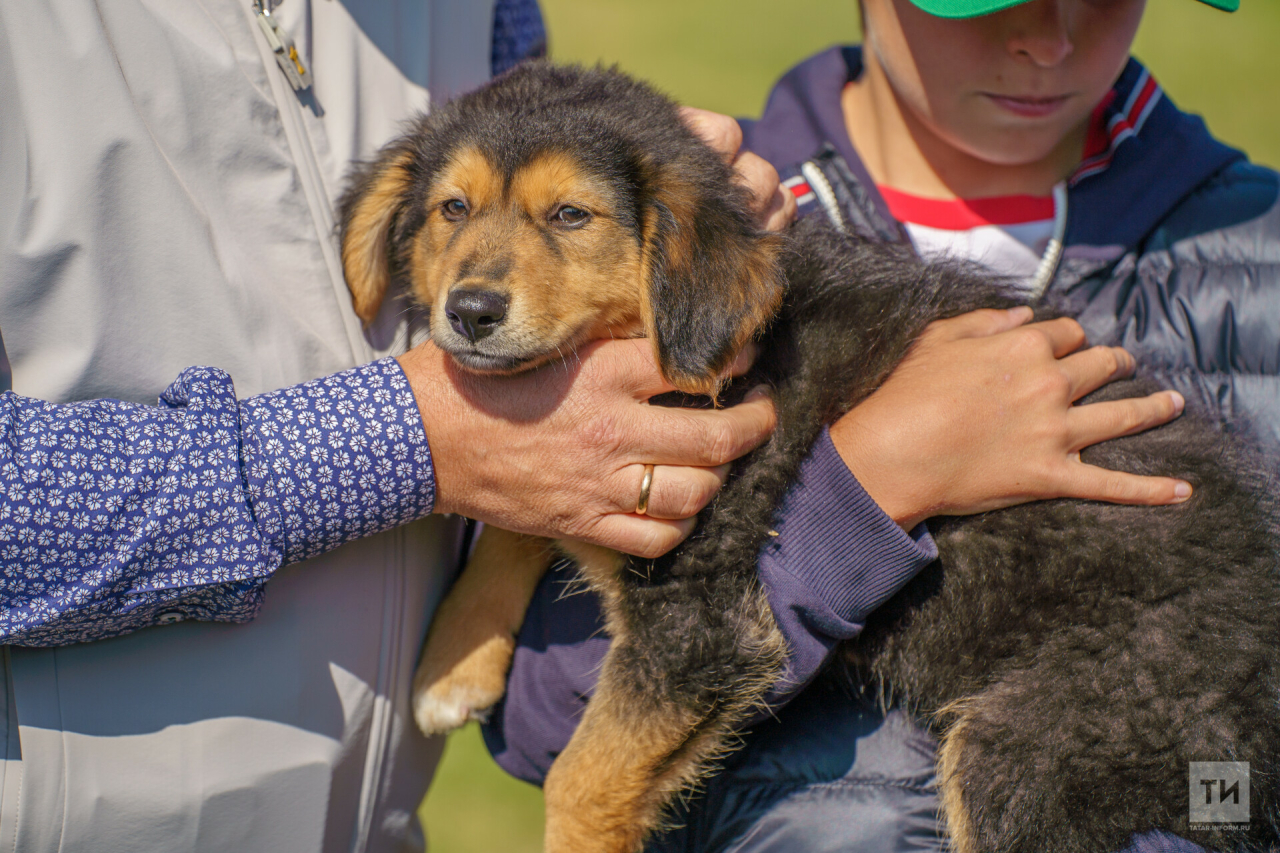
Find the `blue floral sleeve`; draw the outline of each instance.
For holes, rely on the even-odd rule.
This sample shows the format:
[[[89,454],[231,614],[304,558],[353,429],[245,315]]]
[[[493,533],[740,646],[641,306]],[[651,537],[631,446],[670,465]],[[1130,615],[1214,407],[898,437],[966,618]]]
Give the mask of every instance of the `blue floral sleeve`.
[[[239,401],[227,373],[204,366],[185,370],[152,407],[109,400],[58,405],[6,393],[0,396],[0,642],[28,646],[61,645],[113,636],[154,624],[181,620],[246,621],[257,613],[266,580],[279,567],[428,514],[435,499],[429,448],[416,402],[398,362],[387,359],[287,389]]]

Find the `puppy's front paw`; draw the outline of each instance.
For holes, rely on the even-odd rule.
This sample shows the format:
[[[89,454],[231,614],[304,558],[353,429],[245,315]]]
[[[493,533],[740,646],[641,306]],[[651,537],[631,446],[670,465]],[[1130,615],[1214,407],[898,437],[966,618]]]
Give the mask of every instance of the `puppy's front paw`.
[[[415,675],[412,700],[415,719],[421,730],[428,735],[445,733],[461,726],[469,720],[484,721],[493,705],[497,703],[505,691],[505,682],[515,644],[511,636],[494,636],[472,650],[455,665],[444,671],[439,671],[430,658],[424,659]]]

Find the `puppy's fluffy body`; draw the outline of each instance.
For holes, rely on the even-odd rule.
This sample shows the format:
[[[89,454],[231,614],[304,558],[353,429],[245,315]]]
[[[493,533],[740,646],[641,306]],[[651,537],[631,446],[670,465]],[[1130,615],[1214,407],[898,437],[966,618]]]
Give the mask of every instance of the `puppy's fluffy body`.
[[[671,103],[618,73],[532,65],[427,117],[361,172],[343,206],[344,258],[358,313],[371,319],[390,280],[401,276],[432,310],[432,335],[466,367],[494,371],[531,367],[598,334],[645,333],[672,384],[692,393],[714,390],[732,353],[770,318],[754,371],[726,391],[727,402],[762,380],[774,387],[780,422],[771,440],[741,461],[687,543],[658,561],[641,561],[563,542],[603,600],[612,643],[586,716],[547,779],[548,851],[635,851],[671,797],[695,784],[784,671],[785,648],[754,570],[780,502],[820,429],[874,391],[931,319],[1013,303],[1009,292],[964,267],[924,264],[903,249],[869,243],[808,220],[781,239],[757,234],[727,167],[684,129]],[[935,524],[940,559],[877,614],[843,660],[888,701],[907,703],[938,731],[944,813],[957,851],[1098,851],[1122,848],[1133,833],[1158,828],[1187,835],[1188,761],[1250,761],[1254,816],[1249,828],[1189,834],[1221,849],[1271,849],[1278,841],[1280,586],[1277,579],[1277,527],[1260,466],[1239,446],[1190,412],[1172,426],[1093,448],[1091,461],[1121,470],[1186,477],[1197,489],[1188,504],[1152,509],[1057,500]],[[439,729],[480,713],[498,697],[523,609],[552,552],[541,542],[493,530],[435,618],[417,683],[420,721]],[[499,291],[511,309],[497,331],[472,341],[439,310],[460,289]],[[566,205],[589,215],[568,229],[554,219]],[[1145,393],[1142,384],[1119,383],[1107,395]]]

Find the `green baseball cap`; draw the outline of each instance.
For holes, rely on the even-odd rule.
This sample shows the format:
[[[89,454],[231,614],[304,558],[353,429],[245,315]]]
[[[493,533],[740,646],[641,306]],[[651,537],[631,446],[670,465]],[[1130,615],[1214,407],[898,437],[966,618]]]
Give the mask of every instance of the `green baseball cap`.
[[[1029,1],[1027,0],[910,0],[914,5],[926,12],[939,17],[950,18],[971,18],[996,12]],[[1238,9],[1240,0],[1199,0],[1203,3],[1227,11],[1234,11]]]

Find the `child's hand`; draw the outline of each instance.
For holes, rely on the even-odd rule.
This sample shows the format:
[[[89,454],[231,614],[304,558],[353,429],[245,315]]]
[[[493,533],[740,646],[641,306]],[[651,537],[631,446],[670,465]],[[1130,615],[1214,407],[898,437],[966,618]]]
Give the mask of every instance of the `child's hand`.
[[[734,168],[737,178],[752,194],[753,206],[761,228],[777,232],[789,225],[796,218],[797,206],[793,193],[781,186],[778,173],[772,165],[754,153],[741,151],[742,131],[737,122],[728,116],[692,107],[681,107],[681,115],[684,123],[710,147],[722,155]]]
[[[906,530],[932,516],[970,514],[1029,501],[1062,497],[1092,499],[1118,503],[1156,505],[1180,502],[1190,495],[1190,485],[1180,480],[1132,475],[1087,465],[1078,456],[1083,447],[1164,424],[1181,413],[1185,402],[1177,392],[1162,392],[1147,397],[1074,406],[1075,401],[1108,382],[1133,373],[1134,359],[1121,348],[1095,347],[1078,352],[1086,337],[1077,322],[1066,318],[1028,325],[1031,309],[1021,308],[1008,311],[982,310],[932,324],[881,388],[832,426],[831,435],[837,450],[871,497]]]

